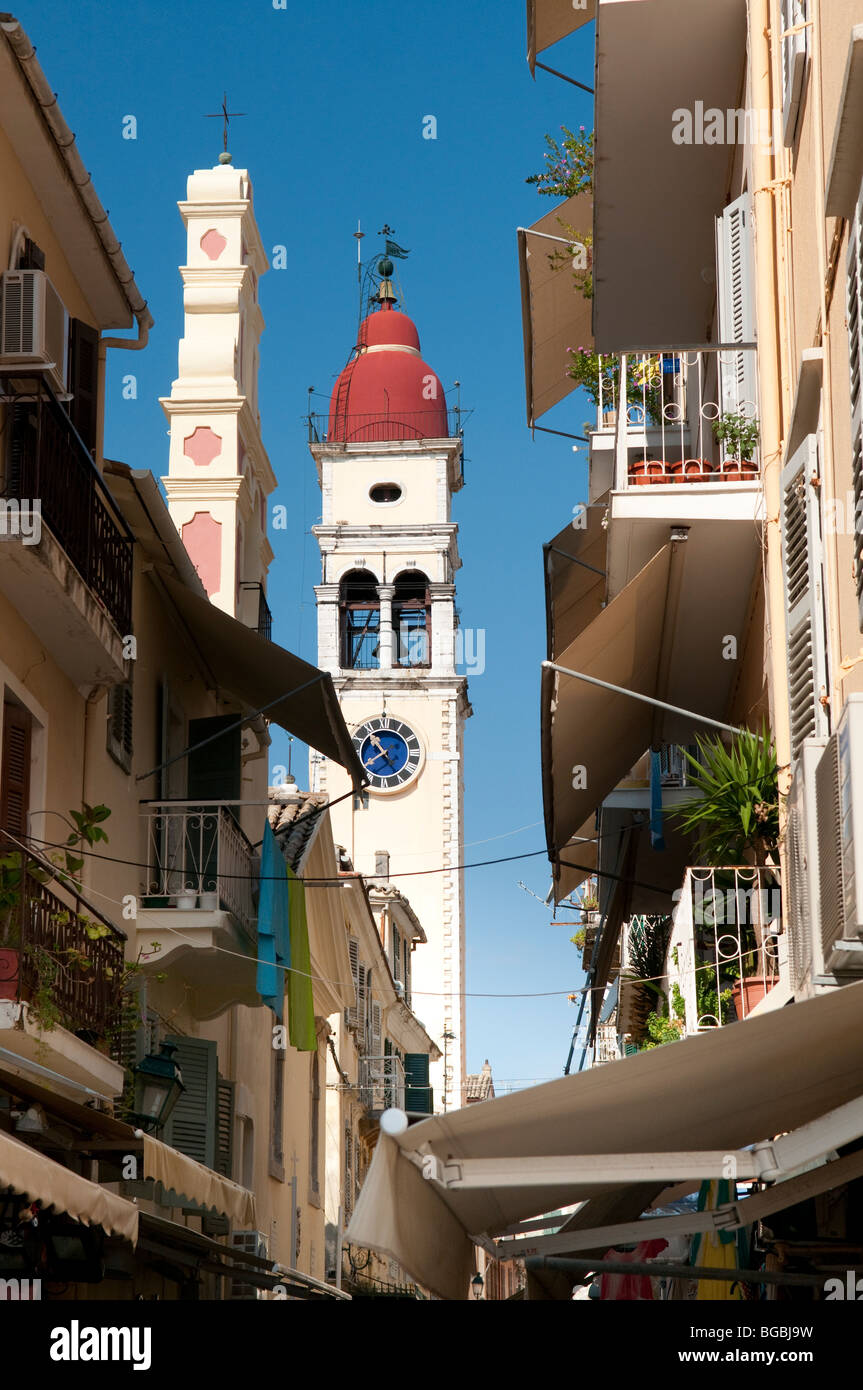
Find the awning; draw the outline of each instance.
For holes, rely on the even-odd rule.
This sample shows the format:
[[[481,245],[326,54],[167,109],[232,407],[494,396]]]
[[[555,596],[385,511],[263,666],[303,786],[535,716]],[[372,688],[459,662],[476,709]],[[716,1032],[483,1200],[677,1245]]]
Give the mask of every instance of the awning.
[[[598,867],[598,850],[596,814],[592,813],[573,838],[561,850],[561,859],[569,862],[558,864],[555,875],[555,901],[559,902],[566,898],[588,878]]]
[[[601,0],[598,7],[595,121],[597,131],[594,236],[594,326],[597,348],[604,353],[666,344],[681,347],[705,342],[715,299],[715,219],[724,207],[728,182],[739,145],[725,130],[725,143],[711,143],[716,131],[703,128],[711,110],[722,117],[746,104],[741,92],[746,55],[746,0]],[[668,151],[662,162],[661,194],[657,178],[657,154]],[[686,130],[679,112],[691,114],[691,131]]]
[[[165,1189],[188,1199],[192,1203],[227,1216],[240,1229],[255,1229],[255,1194],[149,1135],[143,1137],[144,1169],[143,1178],[157,1180]]]
[[[601,612],[606,597],[607,505],[603,503],[578,510],[569,524],[544,546],[547,637],[547,655],[549,660],[556,661],[564,650]]]
[[[591,300],[585,299],[576,286],[568,247],[574,240],[565,227],[588,233],[592,228],[593,202],[588,193],[573,197],[558,205],[529,228],[518,228],[518,247],[521,287],[527,420],[530,427],[544,414],[576,388],[576,384],[567,374],[567,348],[592,347]]]
[[[610,1220],[626,1219],[625,1210],[641,1211],[677,1174],[720,1166],[731,1153],[741,1169],[770,1161],[786,1142],[774,1137],[786,1134],[793,1155],[801,1127],[817,1121],[828,1151],[838,1136],[829,1114],[846,1105],[863,1134],[863,1038],[858,1027],[863,1001],[862,982],[792,1006],[630,1057],[594,1070],[423,1121],[395,1139],[381,1134],[346,1237],[351,1243],[385,1252],[439,1298],[464,1300],[472,1272],[472,1236],[490,1237],[520,1222],[593,1197]],[[766,1140],[769,1147],[760,1153],[741,1151]]]
[[[552,863],[557,864],[575,834],[651,743],[655,712],[651,705],[545,668],[542,675],[541,716],[543,791],[547,846]],[[560,655],[558,664],[650,697],[656,692],[668,591],[672,546],[668,543]],[[557,871],[556,899],[563,897]]]
[[[64,1213],[83,1224],[101,1226],[107,1233],[119,1236],[135,1245],[138,1237],[138,1209],[133,1203],[80,1176],[10,1135],[0,1131],[0,1189],[9,1188],[32,1201]]]
[[[261,636],[166,574],[160,580],[178,611],[189,634],[219,687],[254,709],[266,708],[264,716],[348,770],[357,788],[366,780],[339,705],[331,676]]]
[[[527,0],[527,62],[533,76],[537,55],[595,18],[596,14],[596,0],[584,0],[583,6],[576,7],[571,0]]]

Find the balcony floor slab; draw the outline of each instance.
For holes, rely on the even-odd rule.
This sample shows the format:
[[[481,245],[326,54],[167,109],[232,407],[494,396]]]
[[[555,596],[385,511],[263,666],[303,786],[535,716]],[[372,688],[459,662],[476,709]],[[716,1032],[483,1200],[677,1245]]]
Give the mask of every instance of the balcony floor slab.
[[[23,1062],[34,1062],[55,1072],[75,1083],[86,1086],[111,1099],[122,1094],[125,1077],[124,1069],[110,1057],[60,1025],[48,1030],[41,1030],[27,1004],[4,1001],[0,1003],[0,1047],[21,1057]]]
[[[239,925],[230,913],[219,910],[155,908],[139,910],[137,920],[137,942],[144,974],[152,976],[161,973],[168,965],[181,973],[193,992],[189,1007],[196,1018],[203,1020],[215,1017],[236,1003],[258,1008],[264,1003],[256,988],[257,964],[255,942]]]

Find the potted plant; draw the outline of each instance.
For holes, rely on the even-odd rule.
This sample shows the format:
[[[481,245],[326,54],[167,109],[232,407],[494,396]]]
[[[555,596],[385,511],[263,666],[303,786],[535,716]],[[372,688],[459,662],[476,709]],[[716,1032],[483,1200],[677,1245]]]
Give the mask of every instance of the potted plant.
[[[715,441],[722,446],[724,457],[721,468],[722,477],[727,481],[750,481],[758,472],[758,465],[752,459],[759,442],[759,428],[757,422],[739,411],[726,413],[711,423]]]
[[[687,483],[704,481],[713,471],[713,465],[709,460],[692,458],[674,461],[669,464],[669,470],[672,475],[671,481],[678,483]]]

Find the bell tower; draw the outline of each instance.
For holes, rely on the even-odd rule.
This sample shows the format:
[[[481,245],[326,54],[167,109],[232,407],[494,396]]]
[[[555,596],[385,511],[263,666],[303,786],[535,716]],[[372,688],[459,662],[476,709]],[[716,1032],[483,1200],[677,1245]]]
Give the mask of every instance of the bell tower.
[[[421,357],[417,327],[396,305],[389,258],[379,261],[380,286],[360,327],[359,339],[333,389],[328,417],[313,427],[311,445],[322,494],[322,522],[313,528],[321,550],[322,576],[316,589],[319,666],[331,673],[347,723],[370,781],[366,796],[337,801],[350,787],[343,768],[312,755],[312,786],[329,796],[335,838],[349,850],[355,869],[372,879],[386,869],[416,911],[428,939],[412,957],[412,1007],[446,1056],[431,1073],[435,1111],[459,1107],[465,1070],[464,981],[463,788],[463,730],[470,712],[466,677],[458,672],[455,578],[460,562],[451,501],[463,484],[461,435],[451,424],[440,379]]]
[[[213,169],[196,170],[188,179],[186,200],[178,204],[187,232],[186,264],[180,268],[184,294],[184,334],[179,346],[179,371],[168,398],[160,400],[170,425],[169,475],[163,479],[170,513],[213,603],[253,627],[259,625],[267,571],[273,555],[266,535],[267,499],[277,483],[262,442],[257,393],[259,343],[264,324],[258,302],[258,279],[269,268],[254,215],[249,172],[232,167],[227,153]]]

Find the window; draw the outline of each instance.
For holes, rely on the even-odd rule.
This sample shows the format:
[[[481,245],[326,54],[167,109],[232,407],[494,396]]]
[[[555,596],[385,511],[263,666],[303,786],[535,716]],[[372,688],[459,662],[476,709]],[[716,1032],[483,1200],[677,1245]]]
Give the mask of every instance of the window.
[[[7,698],[3,704],[2,760],[0,764],[0,833],[6,831],[20,841],[27,834],[30,803],[30,782],[32,735],[32,721],[29,711],[23,706]]]
[[[402,489],[398,484],[392,483],[382,483],[374,486],[370,489],[369,495],[371,500],[377,504],[391,504],[399,501],[402,495]]]
[[[283,1183],[285,1179],[284,1162],[284,1096],[285,1074],[285,1052],[283,1048],[273,1048],[270,1143],[269,1174]]]
[[[17,269],[45,270],[45,254],[32,239],[24,236],[22,248],[18,256]]]
[[[430,599],[428,581],[425,575],[416,571],[405,571],[396,578],[393,599],[393,624],[395,651],[395,665],[402,667],[426,667],[430,665]]]
[[[318,1201],[320,1196],[319,1170],[320,1166],[320,1054],[316,1051],[310,1054],[310,1088],[311,1106],[310,1119],[309,1176],[310,1196],[312,1200]]]
[[[370,572],[363,570],[349,572],[341,581],[340,591],[341,647],[341,666],[347,669],[375,669],[379,667],[380,604],[375,578]]]
[[[72,423],[90,455],[96,454],[98,434],[99,331],[83,321],[72,318],[69,325],[69,389],[72,394],[69,410]]]
[[[131,771],[133,751],[133,691],[131,681],[113,685],[108,693],[106,750],[114,760],[127,774]]]
[[[847,309],[851,420],[851,459],[854,496],[855,519],[860,517],[863,506],[863,185],[861,187],[854,216],[850,221],[847,263]],[[863,532],[858,524],[854,526],[854,556],[860,625],[863,629]]]
[[[394,981],[398,981],[402,979],[401,963],[402,959],[401,954],[401,936],[395,923],[392,923],[391,930],[391,962]]]
[[[780,14],[782,31],[781,52],[783,103],[783,142],[787,147],[793,144],[802,99],[808,52],[808,0],[780,0]]]
[[[347,1226],[353,1211],[354,1168],[353,1159],[353,1136],[350,1126],[346,1125],[344,1133],[344,1176],[343,1199],[343,1227]]]

